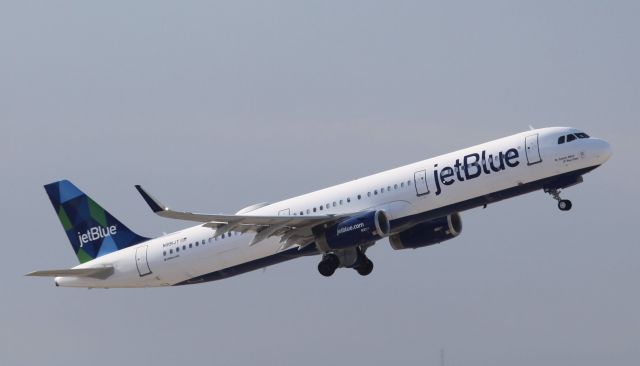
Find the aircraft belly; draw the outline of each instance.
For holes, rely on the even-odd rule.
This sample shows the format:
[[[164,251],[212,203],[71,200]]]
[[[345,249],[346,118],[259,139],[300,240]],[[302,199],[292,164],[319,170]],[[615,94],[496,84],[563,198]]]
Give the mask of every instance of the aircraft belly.
[[[172,260],[180,269],[171,276],[171,283],[173,284],[186,281],[210,273],[220,271],[275,254],[280,247],[279,239],[274,237],[262,241],[252,246],[249,244],[253,236],[248,233],[226,243],[212,242],[207,250],[207,254],[200,255],[189,260],[187,258]]]

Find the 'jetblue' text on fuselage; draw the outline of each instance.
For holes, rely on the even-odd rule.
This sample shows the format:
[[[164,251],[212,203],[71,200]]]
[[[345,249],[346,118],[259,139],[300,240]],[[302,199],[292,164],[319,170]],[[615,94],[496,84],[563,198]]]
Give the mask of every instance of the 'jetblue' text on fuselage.
[[[508,167],[513,168],[521,164],[518,160],[519,154],[517,149],[512,148],[504,152],[500,152],[496,155],[492,154],[487,154],[485,150],[480,153],[474,153],[463,156],[462,162],[457,158],[453,167],[449,166],[444,167],[439,170],[437,169],[438,165],[435,163],[433,174],[436,187],[435,195],[440,195],[442,192],[441,184],[447,186],[452,185],[456,180],[461,182],[476,178],[483,174],[489,174],[492,172],[500,172]]]

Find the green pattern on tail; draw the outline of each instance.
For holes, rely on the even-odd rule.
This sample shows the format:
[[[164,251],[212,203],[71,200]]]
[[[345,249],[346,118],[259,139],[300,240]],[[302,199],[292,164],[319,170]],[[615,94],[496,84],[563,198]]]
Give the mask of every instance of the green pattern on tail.
[[[104,209],[91,199],[92,198],[87,197],[87,199],[89,207],[91,217],[98,222],[101,226],[106,227],[107,225],[107,220],[106,218]]]
[[[92,257],[83,250],[85,249],[80,248],[77,253],[77,256],[81,264],[89,261],[93,259]]]
[[[62,224],[65,231],[67,231],[74,227],[73,226],[64,209],[61,205],[58,212],[58,214],[59,218]]]

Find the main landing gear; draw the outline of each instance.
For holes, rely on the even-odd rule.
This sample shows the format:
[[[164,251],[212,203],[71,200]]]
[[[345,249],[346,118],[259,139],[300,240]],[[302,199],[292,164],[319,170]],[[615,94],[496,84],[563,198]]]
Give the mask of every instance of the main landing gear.
[[[320,274],[326,277],[332,276],[339,267],[347,267],[355,269],[360,275],[365,276],[369,275],[372,271],[374,266],[372,261],[364,254],[364,249],[358,248],[351,248],[353,249],[342,250],[331,253],[324,254],[322,259],[318,265],[318,270]]]
[[[318,270],[320,274],[326,277],[329,277],[333,275],[335,271],[340,265],[340,261],[337,255],[332,253],[324,254],[321,261],[318,265]]]
[[[572,202],[570,200],[562,199],[560,196],[560,192],[559,190],[554,188],[555,189],[545,189],[544,191],[549,194],[551,194],[554,199],[558,201],[558,208],[562,211],[567,211],[571,210],[572,206]]]
[[[363,254],[363,261],[356,267],[354,267],[358,273],[362,276],[366,276],[370,274],[373,270],[374,265],[372,261],[365,256]]]

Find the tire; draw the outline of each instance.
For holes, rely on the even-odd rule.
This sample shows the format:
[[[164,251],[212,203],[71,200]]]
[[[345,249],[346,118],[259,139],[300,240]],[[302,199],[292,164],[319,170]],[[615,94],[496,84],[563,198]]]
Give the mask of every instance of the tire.
[[[333,275],[340,264],[339,258],[334,254],[326,254],[318,265],[318,270],[320,274],[326,277],[329,277]]]
[[[372,261],[368,259],[366,261],[356,268],[357,272],[362,276],[366,276],[370,274],[372,271],[374,266]]]
[[[332,264],[325,262],[327,261],[321,261],[318,265],[318,269],[319,273],[323,276],[328,277],[332,276],[335,272],[336,268],[331,265]]]
[[[558,208],[562,211],[568,211],[572,208],[572,204],[571,201],[567,200],[560,200],[558,203]]]

